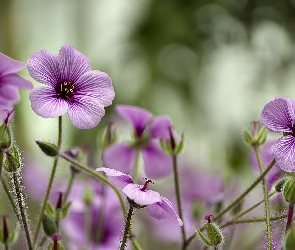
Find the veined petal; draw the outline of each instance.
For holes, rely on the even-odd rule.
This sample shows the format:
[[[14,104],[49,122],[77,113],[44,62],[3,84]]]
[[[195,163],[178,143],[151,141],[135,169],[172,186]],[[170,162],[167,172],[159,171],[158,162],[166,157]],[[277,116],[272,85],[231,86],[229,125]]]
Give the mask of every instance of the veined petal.
[[[142,191],[143,185],[133,184],[129,184],[125,186],[122,191],[124,192],[129,199],[133,200],[136,204],[141,205],[148,205],[153,204],[157,202],[161,201],[161,197],[159,193],[151,190],[146,190]]]
[[[62,115],[68,111],[68,105],[66,101],[60,98],[57,98],[56,93],[52,88],[48,87],[35,87],[31,92],[29,97],[31,102],[31,106],[34,112],[39,115],[45,118],[54,118]]]
[[[153,118],[148,130],[152,136],[152,138],[161,138],[162,140],[166,140],[170,138],[169,133],[169,129],[172,125],[170,118],[167,116],[157,116]]]
[[[145,172],[148,177],[152,179],[161,178],[166,176],[172,172],[173,168],[173,163],[171,155],[166,154],[162,149],[160,146],[159,142],[156,140],[151,140],[147,146],[146,148],[142,149],[142,153],[143,157],[144,165]]]
[[[17,72],[25,68],[25,63],[15,60],[7,56],[0,52],[0,75],[3,76],[10,74],[16,73]]]
[[[121,171],[125,173],[130,173],[132,168],[134,165],[135,161],[136,151],[128,146],[128,144],[124,142],[114,144],[106,148],[103,153],[102,158],[103,162],[105,166],[111,168]]]
[[[88,71],[91,71],[90,62],[88,58],[80,52],[70,45],[63,45],[59,51],[58,59],[59,65],[59,72],[61,73],[60,78],[62,82],[65,81],[75,83],[81,75],[82,75]]]
[[[69,104],[69,108],[68,112],[69,118],[72,124],[76,127],[80,129],[90,129],[95,127],[98,125],[105,113],[103,105],[94,97],[92,96],[79,96],[75,95],[74,100],[70,101]]]
[[[174,217],[178,222],[179,226],[183,226],[183,222],[182,221],[173,209],[172,204],[168,199],[162,196],[161,197],[161,201],[154,204],[150,205],[147,206],[146,209],[148,211],[149,215],[159,220],[164,220],[169,219]]]
[[[45,50],[42,50],[37,52],[30,57],[27,62],[28,71],[32,78],[41,83],[46,84],[53,87],[54,88],[56,88],[59,83],[60,77],[59,79],[59,74],[58,61],[57,56]]]
[[[112,82],[110,78],[106,73],[98,71],[89,71],[84,74],[80,76],[80,77],[74,84],[75,94],[82,95],[90,95],[98,99],[100,103],[104,106],[108,106],[111,105],[115,95],[114,90],[112,86]]]
[[[32,89],[33,87],[32,83],[28,80],[16,74],[8,74],[10,75],[1,76],[0,79],[0,86],[4,85],[8,85],[24,89]]]
[[[293,119],[292,114],[290,111],[290,106],[285,98],[276,98],[275,100],[271,101],[265,105],[262,111],[261,116],[263,124],[265,124],[267,128],[274,131],[281,132],[292,132],[292,117]]]
[[[148,111],[145,109],[139,107],[126,105],[117,105],[115,108],[116,112],[130,124],[136,132],[136,134],[140,136],[145,129],[149,120],[152,118],[152,114]]]
[[[98,172],[102,172],[101,171],[105,173],[112,185],[113,185],[119,189],[122,190],[126,185],[134,183],[132,177],[121,172],[113,169],[107,168],[98,168],[94,171]]]
[[[295,138],[291,135],[287,135],[289,136],[284,136],[277,141],[272,147],[273,154],[276,161],[276,163],[283,171],[290,172],[295,172]]]

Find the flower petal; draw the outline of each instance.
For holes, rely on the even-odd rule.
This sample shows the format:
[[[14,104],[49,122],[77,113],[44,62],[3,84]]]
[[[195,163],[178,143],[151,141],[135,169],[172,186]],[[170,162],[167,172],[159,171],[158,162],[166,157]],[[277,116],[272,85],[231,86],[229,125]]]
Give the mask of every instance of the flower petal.
[[[295,139],[293,136],[289,135],[288,136],[284,136],[277,141],[272,147],[273,154],[276,161],[276,164],[283,170],[287,172],[295,172]]]
[[[16,88],[12,86],[5,85],[0,87],[0,104],[5,105],[12,106],[18,102],[19,102],[20,98],[17,88]]]
[[[276,98],[275,100],[271,101],[265,105],[262,111],[261,116],[263,124],[265,124],[267,128],[274,131],[281,132],[292,132],[292,118],[295,119],[292,116],[293,112],[290,112],[290,106],[287,99],[285,98]]]
[[[121,172],[113,169],[107,168],[98,168],[94,171],[99,172],[103,171],[106,175],[111,183],[113,185],[119,189],[121,190],[127,185],[133,183],[133,181],[132,177]]]
[[[161,197],[161,202],[158,202],[154,204],[150,205],[147,206],[146,209],[148,211],[149,215],[159,220],[164,220],[169,219],[173,217],[176,219],[177,219],[179,226],[183,226],[183,222],[182,221],[173,209],[172,204],[168,199],[162,196]]]
[[[80,129],[89,129],[93,128],[98,125],[105,113],[103,105],[94,97],[92,96],[81,96],[75,95],[73,100],[69,103],[69,108],[68,112],[69,118],[72,124],[76,127]]]
[[[68,108],[68,105],[66,101],[61,98],[56,98],[56,93],[52,88],[48,87],[35,87],[31,92],[29,97],[31,101],[31,106],[33,110],[36,114],[45,118],[54,118],[62,115],[67,112]]]
[[[116,112],[130,124],[136,132],[136,133],[139,137],[145,129],[149,120],[152,118],[152,114],[148,111],[145,109],[139,107],[126,105],[117,105],[115,109],[116,109]]]
[[[169,133],[169,128],[173,126],[172,125],[170,118],[167,116],[157,116],[153,118],[151,123],[148,129],[152,136],[152,138],[161,138],[162,140],[166,140],[170,138]]]
[[[112,86],[112,82],[110,78],[106,73],[98,71],[88,71],[88,72],[84,74],[74,83],[75,93],[75,94],[82,95],[90,95],[98,99],[98,100],[103,106],[107,106],[111,105],[115,95],[114,90]]]
[[[57,88],[59,83],[59,75],[58,60],[57,56],[45,50],[42,50],[37,52],[30,57],[27,62],[28,71],[32,78],[41,83],[46,84],[53,87],[53,88]]]
[[[24,89],[32,89],[33,87],[32,83],[28,80],[16,74],[8,74],[10,75],[1,76],[0,79],[0,86],[7,85],[8,85]]]
[[[16,73],[17,72],[25,68],[25,63],[15,60],[7,56],[0,52],[0,75],[3,76],[10,74]]]
[[[126,142],[120,142],[122,143],[114,144],[105,149],[102,156],[102,159],[105,166],[111,168],[121,171],[125,173],[130,173],[132,168],[133,168],[135,161],[135,159],[136,151],[128,146]]]
[[[91,71],[90,62],[88,58],[80,52],[70,45],[63,45],[59,51],[58,59],[59,65],[59,72],[61,72],[60,78],[62,82],[67,81],[74,83],[78,80],[79,77],[88,71]]]
[[[149,178],[155,179],[164,177],[171,173],[173,169],[173,164],[172,157],[164,152],[160,146],[159,142],[156,140],[151,140],[147,146],[146,148],[142,149],[142,153],[143,157],[145,172]]]
[[[151,190],[146,190],[142,191],[143,185],[133,184],[129,184],[125,186],[122,191],[126,194],[129,199],[133,200],[136,204],[141,205],[148,205],[153,204],[157,202],[161,201],[161,197],[159,193]]]

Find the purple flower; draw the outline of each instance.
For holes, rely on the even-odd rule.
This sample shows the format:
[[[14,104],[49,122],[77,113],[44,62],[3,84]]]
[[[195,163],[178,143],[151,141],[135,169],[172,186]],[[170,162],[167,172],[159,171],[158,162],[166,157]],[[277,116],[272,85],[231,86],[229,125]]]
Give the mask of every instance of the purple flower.
[[[107,168],[97,168],[96,171],[103,171],[107,176],[112,184],[123,192],[129,199],[133,201],[137,204],[141,206],[146,206],[146,210],[148,211],[149,215],[159,220],[163,220],[173,218],[175,218],[180,226],[184,226],[181,220],[173,209],[172,204],[168,199],[162,196],[157,192],[150,190],[146,190],[147,187],[151,180],[147,180],[144,185],[134,184],[132,177],[116,170]]]
[[[160,146],[159,139],[166,140],[170,139],[169,130],[172,126],[170,119],[166,116],[158,116],[154,117],[150,112],[140,107],[124,105],[117,105],[115,108],[118,114],[122,117],[132,126],[134,135],[134,143],[121,142],[110,146],[104,151],[102,158],[106,167],[113,168],[121,171],[125,173],[130,173],[135,163],[136,151],[140,150],[142,153],[146,175],[150,178],[161,178],[172,172],[173,167],[172,157],[164,152]]]
[[[37,87],[32,90],[30,94],[31,106],[35,113],[45,118],[52,118],[60,116],[67,112],[70,120],[73,125],[80,129],[89,129],[98,125],[105,112],[103,107],[111,105],[114,95],[111,79],[106,73],[98,71],[91,70],[90,63],[87,57],[68,44],[61,47],[58,56],[44,50],[39,51],[31,56],[28,60],[28,69],[31,76],[37,81],[47,86]]]
[[[287,98],[275,98],[274,100],[266,104],[263,109],[261,115],[263,124],[269,129],[273,131],[279,132],[283,132],[283,137],[277,140],[271,148],[277,165],[283,170],[287,172],[295,172],[295,126],[294,122],[295,118],[295,101],[291,99]]]
[[[15,73],[25,68],[25,63],[17,61],[1,53],[0,54],[0,120],[6,117],[7,113],[2,110],[8,109],[6,110],[11,110],[16,103],[19,102],[20,98],[18,91],[18,88],[26,89],[30,89],[33,87],[30,81],[23,78]]]

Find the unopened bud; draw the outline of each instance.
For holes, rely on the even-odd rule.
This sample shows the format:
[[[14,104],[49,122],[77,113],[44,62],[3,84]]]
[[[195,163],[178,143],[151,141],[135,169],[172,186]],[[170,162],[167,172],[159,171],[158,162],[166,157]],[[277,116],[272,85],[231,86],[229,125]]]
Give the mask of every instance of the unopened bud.
[[[7,217],[8,216],[4,215],[2,217],[3,222],[3,226],[1,230],[0,228],[0,242],[7,245],[12,243],[15,242],[18,237],[19,226],[17,222],[15,229],[11,232],[9,230],[7,223]]]
[[[14,146],[11,152],[7,151],[5,151],[5,156],[4,169],[8,172],[16,172],[21,166],[21,159],[20,154],[17,148],[15,147]]]
[[[0,126],[0,148],[2,151],[9,148],[11,145],[12,139],[11,132],[9,126],[8,127],[5,123]]]
[[[285,184],[283,190],[284,197],[287,202],[291,203],[295,203],[295,179],[293,178],[289,178],[289,179]]]
[[[276,190],[278,192],[282,192],[286,183],[291,179],[293,178],[290,177],[284,177],[280,179],[274,184],[275,191]]]
[[[36,140],[36,142],[39,147],[42,151],[43,152],[47,155],[53,157],[55,157],[58,153],[59,152],[58,148],[55,144],[47,142],[43,142]]]
[[[242,128],[243,134],[244,139],[247,144],[252,145],[256,144],[257,145],[262,145],[265,143],[267,136],[267,128],[264,126],[262,126],[258,131],[258,126],[259,122],[255,121],[253,121],[252,124],[253,124],[253,128],[252,133],[247,128],[243,126]]]
[[[53,234],[57,232],[57,227],[55,223],[48,215],[44,214],[42,219],[42,223],[43,229],[45,233],[47,236],[51,236]]]

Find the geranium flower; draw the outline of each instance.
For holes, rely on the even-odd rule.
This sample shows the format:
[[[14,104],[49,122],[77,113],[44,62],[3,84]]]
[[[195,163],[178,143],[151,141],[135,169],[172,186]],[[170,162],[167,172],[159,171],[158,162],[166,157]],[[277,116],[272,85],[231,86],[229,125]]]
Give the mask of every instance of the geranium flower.
[[[0,122],[8,115],[4,110],[11,110],[15,104],[19,102],[20,98],[18,90],[19,88],[26,89],[32,89],[32,83],[24,78],[15,73],[25,68],[25,63],[15,60],[1,53],[0,54]]]
[[[28,69],[31,76],[37,81],[47,86],[37,87],[32,90],[30,94],[31,106],[35,113],[45,118],[52,118],[60,116],[67,112],[70,120],[73,125],[80,129],[89,129],[98,125],[105,112],[103,107],[111,105],[114,95],[111,79],[106,73],[95,70],[91,70],[90,63],[87,57],[68,44],[61,47],[58,56],[44,50],[39,51],[31,56],[28,60]]]
[[[116,112],[128,122],[133,127],[134,141],[133,143],[122,142],[108,146],[103,153],[102,159],[106,167],[112,168],[126,173],[130,173],[135,163],[136,151],[140,150],[142,153],[144,164],[145,173],[150,178],[161,178],[172,172],[173,166],[172,157],[164,152],[160,146],[159,139],[166,140],[170,139],[169,130],[172,126],[170,119],[166,116],[158,116],[154,117],[150,112],[145,109],[136,106],[118,105],[115,108]]]
[[[147,180],[144,185],[134,184],[132,177],[116,170],[108,168],[97,168],[96,171],[98,172],[102,171],[105,173],[112,184],[123,192],[127,197],[138,205],[142,206],[146,206],[146,210],[148,211],[149,215],[159,220],[163,220],[167,219],[174,218],[178,221],[179,226],[183,226],[183,223],[172,207],[172,203],[166,198],[162,196],[157,192],[151,190],[147,190],[148,185],[152,180]]]

